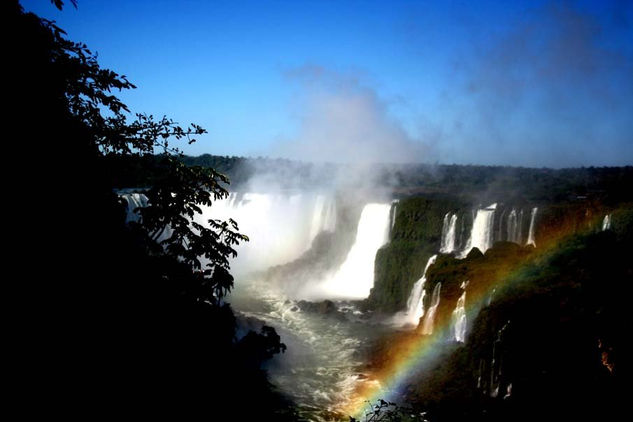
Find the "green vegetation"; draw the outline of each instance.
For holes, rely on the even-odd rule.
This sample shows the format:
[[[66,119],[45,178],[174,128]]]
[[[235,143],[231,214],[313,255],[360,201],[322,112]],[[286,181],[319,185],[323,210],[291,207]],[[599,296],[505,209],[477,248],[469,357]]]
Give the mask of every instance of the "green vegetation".
[[[402,198],[413,196],[446,197],[473,204],[498,202],[503,201],[517,205],[525,203],[554,203],[582,200],[599,201],[607,207],[633,200],[633,193],[627,187],[633,183],[633,167],[595,167],[564,169],[530,168],[493,166],[428,164],[407,164],[397,165],[377,164],[367,170],[373,175],[376,182],[393,189],[397,197]],[[183,157],[185,164],[214,168],[228,175],[238,187],[258,171],[273,171],[287,175],[279,179],[290,186],[299,187],[322,186],[324,180],[328,180],[340,166],[332,164],[319,165],[282,159],[227,157],[205,154],[198,157]]]
[[[395,223],[391,235],[391,241],[377,252],[375,264],[375,276],[374,285],[366,304],[372,309],[384,312],[394,312],[404,309],[413,284],[423,275],[425,266],[429,258],[439,250],[444,215],[450,211],[456,211],[464,205],[460,202],[443,199],[431,199],[420,197],[414,197],[401,200],[396,207]]]
[[[631,245],[613,231],[600,232],[586,231],[567,238],[546,254],[509,244],[497,244],[484,255],[475,254],[462,261],[441,256],[427,276],[430,290],[436,282],[442,282],[442,299],[447,305],[438,312],[436,327],[446,325],[459,293],[458,283],[468,278],[467,302],[481,298],[481,302],[473,308],[466,344],[445,344],[445,358],[413,377],[406,398],[430,412],[432,421],[469,420],[554,420],[584,418],[612,419],[624,406],[620,394],[627,378],[624,357],[628,355],[626,317],[622,312],[631,296],[631,262],[626,257]],[[619,230],[630,233],[633,227],[622,218]],[[630,209],[620,212],[630,216]]]

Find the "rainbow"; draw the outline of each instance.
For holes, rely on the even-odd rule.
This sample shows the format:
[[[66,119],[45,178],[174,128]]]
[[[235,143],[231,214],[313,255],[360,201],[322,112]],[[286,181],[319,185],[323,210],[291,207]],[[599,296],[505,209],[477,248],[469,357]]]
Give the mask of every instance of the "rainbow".
[[[394,352],[383,369],[379,370],[373,375],[373,379],[358,386],[355,392],[341,406],[341,411],[345,414],[363,420],[364,415],[372,410],[371,406],[381,400],[390,401],[397,397],[406,385],[412,374],[418,373],[438,358],[442,348],[437,346],[446,340],[453,324],[452,319],[447,317],[445,321],[437,321],[432,334],[426,336],[413,333],[409,337],[397,342],[390,347]],[[468,291],[466,302],[466,312],[468,320],[472,321],[490,298],[495,289],[499,290],[511,284],[524,269],[549,255],[569,236],[579,233],[578,227],[573,224],[555,230],[551,230],[540,238],[538,248],[526,259],[521,260],[517,265],[502,268],[497,272],[497,276],[475,295]],[[592,218],[585,227],[594,227],[598,219]]]

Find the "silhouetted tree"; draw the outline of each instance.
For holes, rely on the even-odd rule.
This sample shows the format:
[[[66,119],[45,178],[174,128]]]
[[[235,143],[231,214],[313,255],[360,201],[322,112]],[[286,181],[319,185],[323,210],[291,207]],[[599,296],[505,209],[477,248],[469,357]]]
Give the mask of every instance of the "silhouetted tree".
[[[37,376],[47,381],[47,396],[70,411],[92,414],[150,414],[177,409],[215,414],[234,412],[244,415],[277,413],[277,420],[285,417],[277,411],[286,405],[269,387],[259,365],[283,348],[273,329],[250,335],[248,342],[235,339],[235,317],[229,305],[222,300],[234,285],[228,260],[236,254],[234,246],[247,239],[233,220],[200,222],[201,208],[227,196],[228,178],[212,169],[185,165],[174,141],[192,141],[205,130],[196,124],[183,128],[171,119],[138,114],[131,120],[128,108],[113,92],[136,88],[126,77],[100,66],[95,55],[84,44],[71,41],[55,23],[24,12],[17,1],[2,2],[2,26],[7,32],[7,102],[10,106],[8,120],[16,130],[11,139],[22,154],[32,157],[15,175],[19,186],[14,221],[21,221],[14,246],[19,253],[14,265],[22,270],[18,279],[26,291],[22,313],[38,315],[28,334],[38,345],[29,348],[30,362],[42,364]],[[142,218],[140,224],[125,224],[125,205],[114,189],[121,183],[121,171],[132,168],[135,173],[152,172],[151,185],[144,190],[150,205],[138,211]],[[237,409],[243,392],[248,392],[256,408]],[[53,0],[53,5],[61,9],[64,2]],[[212,408],[213,403],[222,402],[222,409]]]

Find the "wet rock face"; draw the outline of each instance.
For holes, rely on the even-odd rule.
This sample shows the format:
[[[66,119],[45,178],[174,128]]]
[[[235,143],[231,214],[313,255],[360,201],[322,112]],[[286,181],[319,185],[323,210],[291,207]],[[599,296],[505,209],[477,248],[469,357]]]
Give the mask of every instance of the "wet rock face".
[[[393,227],[390,236],[390,242],[381,248],[376,255],[374,284],[367,302],[368,308],[375,311],[391,313],[405,310],[410,293],[414,284],[424,274],[425,266],[431,256],[439,252],[443,223],[447,210],[460,209],[465,205],[457,199],[452,200],[418,197],[401,199],[397,206]]]

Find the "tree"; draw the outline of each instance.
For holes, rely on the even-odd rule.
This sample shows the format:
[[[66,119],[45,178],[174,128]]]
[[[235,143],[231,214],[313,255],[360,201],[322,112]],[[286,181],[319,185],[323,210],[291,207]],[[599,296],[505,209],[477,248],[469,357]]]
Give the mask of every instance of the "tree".
[[[138,114],[131,120],[128,108],[113,92],[136,88],[126,77],[100,66],[95,55],[84,44],[70,41],[56,24],[23,11],[17,1],[2,2],[2,24],[11,36],[7,51],[9,121],[15,130],[12,139],[22,155],[32,157],[17,173],[17,179],[25,179],[26,172],[36,180],[19,187],[15,221],[25,221],[15,237],[22,285],[26,287],[23,313],[37,315],[29,333],[35,339],[30,362],[38,362],[50,383],[47,394],[76,411],[83,409],[117,412],[131,404],[137,412],[160,412],[168,404],[209,412],[211,396],[230,407],[236,403],[240,387],[256,396],[254,402],[271,412],[277,412],[282,400],[271,391],[259,367],[243,365],[243,359],[252,361],[252,355],[267,358],[284,349],[272,328],[249,337],[248,346],[235,339],[235,315],[223,299],[233,286],[229,260],[236,254],[234,246],[248,238],[239,232],[236,221],[209,221],[207,226],[193,220],[203,207],[227,196],[228,178],[212,169],[184,165],[174,142],[192,141],[205,130],[196,124],[183,128],[171,119]],[[116,191],[122,173],[131,162],[135,171],[153,173],[151,184],[145,191],[150,205],[140,210],[141,224],[125,224],[125,207]],[[53,4],[60,9],[64,2],[53,0]],[[56,385],[61,378],[69,388]]]

